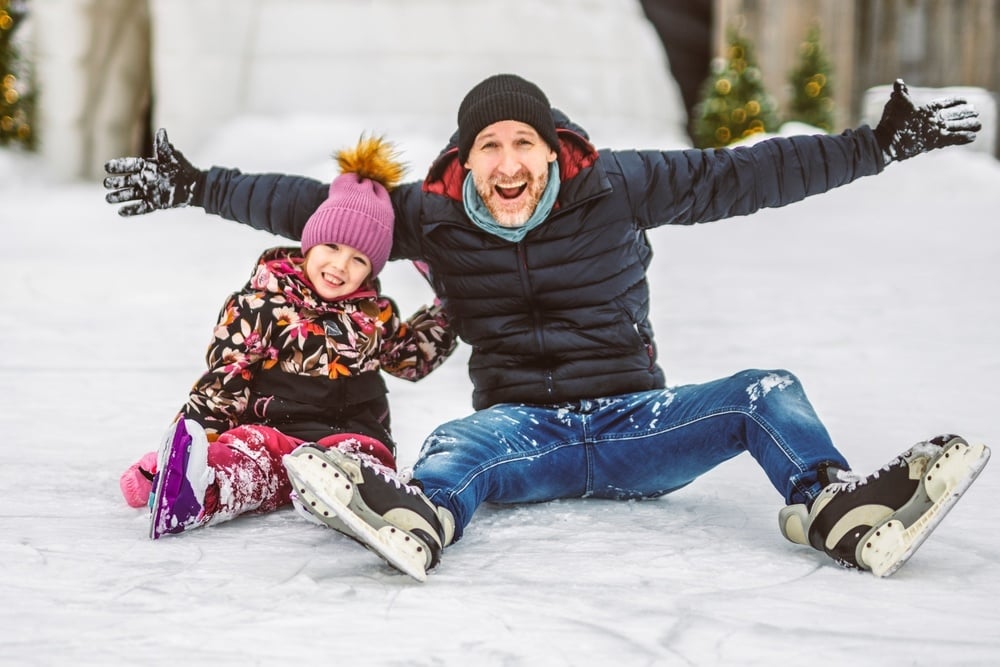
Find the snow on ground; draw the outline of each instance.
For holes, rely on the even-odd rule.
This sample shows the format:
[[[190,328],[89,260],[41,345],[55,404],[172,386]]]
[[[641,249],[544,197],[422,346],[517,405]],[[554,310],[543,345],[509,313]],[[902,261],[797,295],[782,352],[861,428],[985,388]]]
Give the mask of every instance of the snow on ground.
[[[816,552],[784,542],[776,527],[780,499],[748,456],[733,460],[668,498],[642,502],[566,501],[531,506],[485,507],[423,586],[396,573],[358,546],[285,510],[150,542],[144,512],[125,507],[116,485],[121,470],[154,446],[202,368],[202,357],[222,299],[245,280],[260,249],[283,241],[188,209],[119,219],[99,184],[52,185],[30,160],[0,151],[0,256],[9,302],[0,312],[2,465],[0,469],[0,662],[13,665],[322,663],[396,665],[784,664],[801,661],[859,665],[994,665],[1000,656],[1000,534],[996,532],[999,483],[994,462],[906,567],[887,580],[840,569]],[[980,154],[951,149],[892,166],[883,174],[792,206],[693,228],[664,228],[651,233],[657,254],[650,272],[661,361],[672,383],[705,381],[751,367],[789,369],[799,376],[832,433],[857,470],[868,473],[917,440],[951,430],[998,447],[1000,284],[1000,162]],[[389,378],[402,462],[412,464],[422,440],[437,424],[471,410],[465,346],[443,368],[416,386]],[[178,146],[198,163],[332,175],[328,140],[315,155],[281,156],[267,166],[267,125],[247,121],[200,150]],[[391,263],[382,283],[405,308],[430,298],[411,266]],[[419,177],[444,137],[397,137]],[[363,125],[334,126],[340,144],[355,140]],[[613,137],[594,137],[600,145],[616,145]]]

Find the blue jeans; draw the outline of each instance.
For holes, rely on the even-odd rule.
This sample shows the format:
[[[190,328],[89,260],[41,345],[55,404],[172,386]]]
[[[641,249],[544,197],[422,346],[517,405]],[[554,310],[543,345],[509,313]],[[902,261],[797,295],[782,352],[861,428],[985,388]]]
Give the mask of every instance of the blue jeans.
[[[426,440],[413,471],[430,500],[450,510],[456,519],[456,541],[481,503],[525,503],[567,498],[633,499],[657,497],[679,489],[728,459],[748,450],[787,503],[809,502],[821,491],[816,472],[819,463],[830,461],[846,469],[847,465],[808,400],[797,378],[787,371],[746,370],[727,378],[706,383],[551,405],[500,404],[440,426]]]

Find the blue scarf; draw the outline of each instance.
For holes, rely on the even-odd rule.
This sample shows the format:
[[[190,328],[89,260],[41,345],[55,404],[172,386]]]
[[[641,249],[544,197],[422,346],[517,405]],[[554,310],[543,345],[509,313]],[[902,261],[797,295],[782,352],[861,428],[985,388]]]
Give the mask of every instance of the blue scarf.
[[[473,223],[485,231],[513,243],[519,242],[533,229],[538,226],[547,218],[555,203],[559,192],[560,174],[557,160],[550,162],[548,181],[545,189],[531,217],[523,225],[516,227],[505,227],[498,224],[486,207],[475,187],[474,180],[471,171],[467,174],[463,186],[463,202],[466,213]]]

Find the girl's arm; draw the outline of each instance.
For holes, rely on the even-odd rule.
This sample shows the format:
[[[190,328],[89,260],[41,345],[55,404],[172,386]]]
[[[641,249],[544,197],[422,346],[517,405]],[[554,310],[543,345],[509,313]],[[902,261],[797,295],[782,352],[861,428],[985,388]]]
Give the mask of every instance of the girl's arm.
[[[441,365],[457,348],[457,339],[441,306],[437,304],[423,307],[404,322],[399,321],[395,303],[388,299],[384,299],[393,310],[392,318],[380,350],[380,360],[382,369],[394,376],[407,380],[416,381],[424,377]]]
[[[222,308],[206,358],[208,369],[195,383],[178,417],[192,419],[203,425],[209,435],[217,435],[238,425],[239,416],[246,410],[252,376],[260,368],[277,363],[277,350],[270,346],[271,328],[269,319],[266,327],[261,325],[262,313],[254,311],[250,298],[244,294],[237,293],[231,296]]]

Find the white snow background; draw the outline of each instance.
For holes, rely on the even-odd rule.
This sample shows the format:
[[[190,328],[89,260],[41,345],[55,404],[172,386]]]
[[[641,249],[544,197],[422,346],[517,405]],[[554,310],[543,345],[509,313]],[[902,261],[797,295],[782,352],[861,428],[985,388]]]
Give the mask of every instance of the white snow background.
[[[998,464],[994,462],[908,564],[888,580],[842,569],[817,552],[785,542],[776,528],[781,499],[747,454],[673,495],[643,502],[572,500],[518,507],[484,506],[424,585],[397,573],[356,544],[281,510],[150,542],[145,511],[127,508],[117,488],[120,472],[156,444],[198,375],[218,309],[228,293],[244,283],[260,250],[284,241],[190,208],[121,219],[98,183],[54,184],[31,158],[0,150],[0,254],[7,305],[0,309],[0,452],[0,663],[7,665],[187,664],[476,665],[742,665],[746,664],[993,665],[1000,661],[1000,534],[997,530]],[[660,358],[672,384],[706,381],[747,368],[785,368],[797,374],[839,446],[865,475],[916,441],[947,431],[1000,447],[997,380],[1000,375],[1000,162],[982,153],[953,148],[887,167],[885,173],[785,208],[696,227],[666,227],[650,233],[657,253],[650,271]],[[363,120],[290,117],[277,140],[273,121],[243,117],[205,146],[178,146],[195,163],[332,177],[331,149],[353,142],[365,127]],[[443,368],[417,385],[389,379],[401,464],[412,465],[424,437],[438,424],[471,411],[464,345]],[[383,287],[409,312],[431,296],[411,266],[392,262],[383,275]],[[447,137],[394,135],[418,179]],[[603,135],[596,145],[628,148]]]

